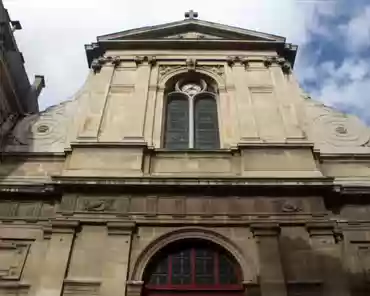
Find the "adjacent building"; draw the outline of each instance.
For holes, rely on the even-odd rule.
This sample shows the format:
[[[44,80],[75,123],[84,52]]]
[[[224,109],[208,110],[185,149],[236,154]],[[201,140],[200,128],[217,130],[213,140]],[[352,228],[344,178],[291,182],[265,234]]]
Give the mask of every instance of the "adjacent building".
[[[357,118],[337,111],[313,100],[301,90],[293,74],[297,46],[288,43],[284,37],[198,20],[196,12],[190,11],[182,21],[99,36],[95,42],[85,47],[90,72],[86,83],[72,100],[20,119],[7,138],[0,170],[0,295],[45,296],[137,296],[141,295],[252,296],[370,296],[370,129]]]
[[[33,85],[31,85],[27,76],[24,66],[24,61],[23,56],[17,46],[14,35],[14,31],[22,29],[20,22],[12,20],[9,15],[1,0],[0,2],[0,138],[2,143],[5,135],[14,125],[18,119],[26,114],[38,112],[38,104],[37,99],[44,85],[44,80],[43,76],[36,76]]]

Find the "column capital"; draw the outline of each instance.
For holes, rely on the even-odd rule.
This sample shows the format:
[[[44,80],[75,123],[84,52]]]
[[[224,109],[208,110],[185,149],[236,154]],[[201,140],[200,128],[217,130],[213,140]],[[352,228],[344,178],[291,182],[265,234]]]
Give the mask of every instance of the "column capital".
[[[256,236],[278,236],[280,233],[280,226],[276,223],[253,223],[255,224],[251,224],[250,227],[255,237]]]
[[[132,281],[127,281],[126,285],[127,289],[126,292],[128,293],[125,295],[130,296],[141,296],[142,291],[144,283],[143,281],[138,281],[130,280]]]
[[[136,65],[144,64],[142,65],[152,65],[152,66],[156,64],[157,60],[155,56],[136,56],[134,59]]]
[[[228,65],[231,67],[235,65],[240,66],[248,67],[249,63],[249,59],[247,57],[239,56],[228,56],[226,62],[227,60]]]
[[[108,235],[131,235],[135,228],[135,223],[133,222],[108,222],[107,225],[108,231]]]
[[[335,227],[334,223],[328,222],[309,222],[306,224],[306,228],[310,235],[311,236],[333,236],[334,234]]]
[[[53,233],[58,233],[73,234],[76,230],[76,229],[79,225],[79,221],[71,220],[54,220],[49,225],[44,227],[44,238],[46,239],[50,238]]]

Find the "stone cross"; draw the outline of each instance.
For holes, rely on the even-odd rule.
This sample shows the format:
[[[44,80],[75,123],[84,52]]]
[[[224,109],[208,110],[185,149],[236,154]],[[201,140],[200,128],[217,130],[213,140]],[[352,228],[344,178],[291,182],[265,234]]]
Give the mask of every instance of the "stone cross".
[[[192,10],[189,11],[185,13],[185,18],[189,19],[193,19],[198,17],[198,12],[195,12]]]

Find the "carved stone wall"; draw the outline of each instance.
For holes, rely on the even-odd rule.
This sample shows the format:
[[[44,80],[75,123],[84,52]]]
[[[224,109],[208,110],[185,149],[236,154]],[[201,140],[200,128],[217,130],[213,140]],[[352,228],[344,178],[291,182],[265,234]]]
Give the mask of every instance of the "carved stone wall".
[[[276,198],[262,197],[258,198],[237,196],[222,196],[218,197],[195,195],[188,196],[162,195],[121,195],[117,196],[111,195],[64,195],[58,212],[63,215],[80,215],[89,213],[95,216],[102,214],[123,215],[127,216],[131,215],[152,218],[166,219],[198,217],[209,218],[238,218],[242,221],[243,217],[265,215],[273,217],[275,215],[297,215],[303,217],[307,217],[313,214],[324,214],[326,211],[321,199],[317,197],[305,198]]]

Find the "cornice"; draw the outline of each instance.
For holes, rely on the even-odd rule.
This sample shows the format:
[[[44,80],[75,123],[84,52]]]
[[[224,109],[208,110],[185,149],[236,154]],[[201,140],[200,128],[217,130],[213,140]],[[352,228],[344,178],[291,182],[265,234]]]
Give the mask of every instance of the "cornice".
[[[216,39],[218,40],[206,39],[197,40],[187,39],[159,39],[137,40],[105,40],[85,46],[89,67],[99,69],[104,61],[100,59],[107,50],[132,50],[133,48],[137,50],[143,49],[174,50],[185,50],[189,49],[206,50],[246,50],[250,51],[255,50],[269,50],[277,52],[278,56],[284,58],[284,60],[276,60],[284,69],[293,68],[294,65],[297,48],[282,41],[270,41],[250,40]]]

